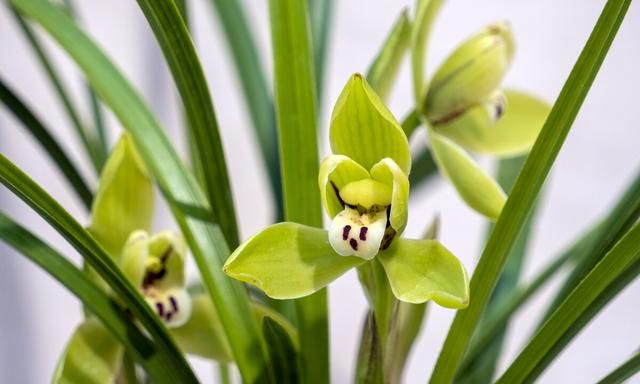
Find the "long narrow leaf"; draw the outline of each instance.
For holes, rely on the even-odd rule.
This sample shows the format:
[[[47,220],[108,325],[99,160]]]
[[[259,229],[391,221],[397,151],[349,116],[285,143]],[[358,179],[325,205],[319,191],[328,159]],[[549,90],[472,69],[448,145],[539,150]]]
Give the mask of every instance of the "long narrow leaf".
[[[538,204],[536,203],[507,258],[503,272],[489,301],[487,308],[480,321],[480,327],[503,306],[505,301],[516,287],[519,281],[526,253],[533,222]],[[485,346],[483,353],[476,356],[475,361],[470,362],[467,370],[460,370],[456,381],[461,383],[490,382],[494,374],[496,362],[501,352],[508,323],[503,325],[502,331],[497,333],[489,345]],[[509,194],[527,156],[521,156],[514,158],[501,160],[498,164],[498,170],[496,179],[504,190]],[[487,230],[487,237],[490,236],[493,225],[489,224]]]
[[[247,19],[239,0],[210,0],[215,9],[224,31],[231,53],[253,124],[254,131],[260,146],[262,157],[267,169],[272,190],[276,204],[277,216],[282,218],[282,190],[280,170],[279,155],[274,107],[272,98],[256,46],[255,40],[248,25]]]
[[[623,195],[618,205],[613,210],[607,222],[603,223],[605,230],[599,232],[597,238],[593,239],[592,247],[586,252],[587,254],[576,266],[571,272],[564,282],[548,309],[546,314],[543,319],[544,320],[551,314],[566,297],[571,290],[577,285],[605,254],[637,220],[640,216],[640,171],[633,182]]]
[[[234,247],[238,245],[238,235],[236,219],[231,190],[228,177],[225,158],[215,113],[205,77],[185,23],[173,1],[138,0],[139,5],[143,11],[162,49],[182,99],[188,124],[197,150],[198,167],[202,170],[201,174],[212,213],[212,220],[220,226],[230,246]]]
[[[367,72],[367,80],[371,86],[383,100],[386,100],[394,84],[403,59],[409,46],[411,35],[411,23],[408,16],[408,10],[405,9],[398,18],[394,24],[382,47]]]
[[[527,345],[499,380],[498,383],[517,383],[533,381],[572,338],[623,288],[640,273],[640,224],[636,224],[613,248],[580,283],[554,313]]]
[[[331,20],[334,0],[325,0],[321,1],[313,0],[308,0],[308,7],[310,16],[311,38],[312,36],[315,67],[316,91],[317,92],[316,99],[319,104],[319,110],[322,104],[324,84],[324,79],[326,70],[327,52],[330,40]]]
[[[552,109],[520,174],[491,235],[473,275],[470,286],[472,297],[470,305],[466,310],[458,312],[451,327],[431,378],[431,383],[445,383],[451,381],[456,372],[480,317],[497,282],[509,252],[527,218],[541,188],[603,61],[629,5],[630,0],[620,1],[613,0],[607,3],[591,35]]]
[[[270,0],[269,4],[274,62],[276,106],[282,169],[285,220],[318,227],[322,226],[322,214],[320,208],[320,195],[317,184],[318,162],[318,152],[316,128],[316,112],[315,85],[309,19],[306,1],[278,0]],[[295,302],[297,321],[299,332],[303,383],[329,383],[328,318],[326,288],[319,292]]]
[[[411,51],[411,64],[413,79],[414,96],[416,101],[417,109],[421,109],[422,104],[427,88],[427,83],[425,79],[426,68],[425,67],[427,58],[428,44],[432,26],[445,0],[417,0],[416,12],[412,36]]]
[[[578,259],[583,256],[585,250],[591,242],[592,237],[597,236],[598,232],[604,229],[601,223],[589,230],[575,243],[567,250],[558,256],[540,271],[532,281],[523,287],[517,288],[505,302],[494,314],[490,315],[485,323],[478,329],[477,336],[472,341],[460,367],[460,371],[465,371],[474,359],[483,354],[487,346],[502,332],[514,313],[523,307],[533,295],[537,293],[539,289],[546,285],[558,272],[563,271],[563,267],[570,262]]]
[[[172,210],[173,215],[188,243],[200,272],[204,284],[219,314],[237,364],[246,382],[254,382],[267,372],[267,368],[259,337],[257,325],[251,314],[246,291],[241,284],[226,277],[222,270],[222,264],[229,254],[229,249],[219,228],[206,222],[210,217],[206,200],[196,181],[179,159],[157,121],[147,106],[120,73],[88,37],[75,26],[69,17],[52,4],[42,0],[13,0],[13,4],[40,24],[56,39],[78,64],[103,100],[113,111],[123,125],[130,133],[141,156],[157,181]]]
[[[64,150],[43,124],[27,106],[19,99],[17,95],[10,90],[4,82],[0,78],[0,99],[29,132],[39,143],[65,177],[83,203],[86,209],[90,209],[93,195],[84,179]]]
[[[79,223],[39,186],[10,162],[7,158],[0,154],[0,182],[30,206],[71,244],[119,296],[150,334],[157,344],[159,352],[167,355],[166,363],[170,364],[172,372],[171,376],[173,380],[188,382],[197,382],[196,378],[190,369],[184,357],[170,337],[166,328],[137,291],[120,271],[113,260],[88,232]]]
[[[618,384],[622,383],[629,378],[636,374],[640,369],[640,352],[637,352],[630,358],[601,380],[597,384]]]
[[[106,158],[106,153],[101,153],[96,144],[95,138],[91,136],[82,122],[77,108],[73,103],[60,75],[50,59],[44,48],[31,28],[15,10],[11,8],[12,13],[21,30],[35,53],[58,97],[75,131],[75,133],[82,144],[86,153],[89,157],[96,172],[99,173]]]
[[[125,310],[118,308],[117,304],[86,277],[84,273],[77,268],[55,250],[5,215],[0,212],[0,238],[39,266],[61,283],[83,302],[90,309],[133,355],[155,381],[160,382],[170,382],[172,373],[167,371],[170,367],[170,362],[166,361],[167,356],[157,352],[155,344],[127,317]]]

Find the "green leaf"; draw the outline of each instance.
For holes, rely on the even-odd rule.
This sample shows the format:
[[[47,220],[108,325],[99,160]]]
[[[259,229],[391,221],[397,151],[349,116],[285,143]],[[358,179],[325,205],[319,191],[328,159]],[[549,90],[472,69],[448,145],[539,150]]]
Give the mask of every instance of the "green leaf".
[[[522,154],[530,150],[545,121],[550,109],[547,103],[526,93],[512,90],[506,90],[505,95],[507,104],[503,115],[495,122],[491,121],[491,117],[484,106],[474,107],[461,116],[448,124],[437,126],[436,131],[469,150],[479,153],[489,154],[507,157]]]
[[[401,301],[417,304],[432,300],[443,307],[459,309],[464,308],[469,304],[469,290],[467,273],[464,267],[455,256],[436,240],[416,240],[399,238],[394,240],[389,249],[380,252],[378,256],[387,274],[394,295]]]
[[[150,231],[153,218],[154,204],[154,194],[152,182],[145,166],[140,158],[130,137],[125,133],[113,149],[103,169],[92,208],[90,231],[95,238],[114,260],[119,260],[122,249],[130,234],[136,230]]]
[[[607,233],[611,233],[612,228],[618,228],[630,220],[628,214],[635,210],[636,198],[640,191],[638,182],[640,178],[640,174],[635,179],[607,216],[592,226],[581,235],[577,241],[540,271],[529,283],[515,290],[504,301],[495,312],[489,314],[478,330],[461,365],[461,371],[465,370],[468,365],[477,357],[486,355],[487,346],[502,332],[513,314],[518,310],[554,276],[563,269],[562,267],[571,262],[571,264],[578,263],[589,256],[593,250],[598,248],[598,244],[608,241]],[[617,236],[613,238],[615,243],[629,229],[624,225],[624,230]],[[601,252],[605,253],[610,247]]]
[[[241,2],[237,0],[211,0],[210,4],[214,7],[226,38],[236,72],[252,122],[252,126],[260,148],[262,157],[267,170],[276,205],[278,211],[282,210],[282,192],[281,175],[275,115],[272,97],[256,46],[255,39],[249,27]],[[324,3],[328,1],[314,2],[315,3]],[[278,215],[282,218],[282,211]]]
[[[322,1],[308,0],[308,7],[310,18],[311,35],[313,43],[315,76],[317,89],[317,94],[316,99],[321,107],[324,85],[324,75],[326,71],[326,64],[327,50],[329,45],[333,4],[333,0],[324,0]]]
[[[629,229],[640,217],[640,171],[621,197],[609,216],[601,225],[603,229],[593,236],[589,248],[584,250],[585,255],[566,278],[564,282],[549,306],[543,319],[544,320],[562,303],[568,294],[587,274],[601,259],[606,253]]]
[[[575,288],[530,341],[498,381],[498,383],[510,383],[531,382],[539,375],[548,364],[588,322],[609,300],[640,273],[640,224],[636,224],[606,255]]]
[[[396,230],[399,236],[402,233],[406,225],[408,216],[409,190],[409,182],[407,176],[393,160],[386,158],[381,160],[373,166],[370,172],[373,179],[383,183],[391,187],[392,191],[391,206],[388,220],[392,228]]]
[[[562,145],[615,36],[631,0],[608,2],[591,35],[552,109],[534,145],[489,239],[471,280],[471,290],[474,299],[466,310],[458,312],[451,327],[440,354],[431,378],[431,383],[442,383],[451,382],[455,374],[480,317],[498,280],[507,257],[533,205],[553,163]]]
[[[85,276],[81,271],[41,240],[14,222],[4,214],[0,213],[0,238],[46,271],[62,284],[85,304],[103,323],[112,333],[132,354],[143,366],[152,378],[158,382],[168,383],[175,379],[172,369],[171,355],[166,354],[164,349],[158,349],[150,339],[134,324],[123,310],[115,304],[111,298]]]
[[[97,318],[89,318],[75,330],[58,364],[52,382],[58,384],[86,383],[91,384],[109,384],[114,383],[119,371],[124,350],[118,341],[102,324]]]
[[[88,37],[78,29],[64,13],[44,0],[14,0],[13,4],[41,24],[68,52],[81,68],[98,93],[119,119],[122,125],[131,135],[141,156],[160,187],[184,236],[188,243],[208,292],[217,308],[234,353],[234,357],[245,381],[252,382],[263,376],[267,369],[264,356],[260,354],[260,343],[257,325],[252,317],[244,287],[226,277],[222,270],[223,261],[230,252],[219,228],[205,221],[210,219],[209,208],[203,194],[194,178],[183,165],[157,121],[148,108],[120,73]]]
[[[489,218],[494,220],[498,218],[506,200],[506,196],[499,184],[482,169],[475,162],[463,149],[453,142],[430,128],[428,131],[432,152],[437,165],[444,174],[452,183],[463,200],[473,209]]]
[[[432,78],[425,100],[424,111],[429,120],[434,124],[442,122],[457,116],[476,104],[483,103],[497,90],[510,64],[514,50],[513,36],[508,25],[503,23],[496,23],[487,27],[460,45],[441,65]]]
[[[234,278],[255,285],[271,297],[277,299],[288,299],[302,297],[318,291],[350,269],[365,262],[359,257],[337,255],[329,243],[327,231],[294,223],[285,222],[270,226],[248,240],[233,252],[224,267],[225,273]]]
[[[86,208],[90,208],[93,195],[90,189],[78,170],[69,158],[64,150],[43,124],[27,106],[7,86],[0,78],[0,99],[30,133],[34,139],[36,139],[65,177],[83,203]]]
[[[480,327],[474,336],[474,340],[487,321],[504,306],[505,302],[517,287],[526,255],[531,231],[537,211],[538,204],[536,204],[508,257],[502,274],[489,302],[487,309],[480,322]],[[456,382],[461,383],[490,382],[494,374],[496,363],[500,355],[508,324],[504,322],[500,327],[502,331],[493,335],[489,346],[484,347],[481,354],[477,355],[475,360],[468,361],[469,352],[462,363],[461,368],[456,378]],[[502,160],[498,163],[497,180],[502,187],[510,191],[526,159],[526,155],[515,158]],[[489,237],[494,225],[490,224],[487,227],[487,237]]]
[[[138,4],[144,13],[159,43],[172,74],[182,100],[189,128],[197,148],[197,158],[205,186],[204,190],[211,209],[212,220],[219,225],[229,244],[233,247],[239,244],[235,212],[222,144],[210,93],[207,87],[207,82],[188,30],[174,2],[166,1],[138,0]]]
[[[369,172],[360,165],[348,157],[341,155],[330,155],[323,160],[320,166],[320,170],[318,176],[318,181],[323,205],[330,218],[332,218],[344,209],[336,190],[339,191],[345,186],[353,181],[368,179],[370,178]]]
[[[415,18],[411,40],[411,63],[413,82],[414,96],[417,106],[422,107],[424,98],[426,94],[428,86],[425,80],[427,52],[428,52],[428,42],[433,24],[438,13],[445,0],[417,0],[416,5]]]
[[[275,93],[284,202],[284,216],[285,220],[316,227],[322,227],[322,215],[320,203],[320,192],[317,184],[318,170],[318,161],[316,80],[314,76],[313,50],[310,33],[308,5],[307,1],[269,0],[269,7],[271,34],[273,53]],[[295,301],[296,323],[300,334],[302,381],[309,384],[329,382],[329,362],[327,296],[326,291],[322,290],[314,295]]]
[[[640,369],[640,352],[636,352],[635,354],[609,374],[597,383],[600,384],[620,384],[624,382],[628,379],[634,376]]]
[[[73,217],[38,185],[2,155],[0,153],[0,182],[8,188],[33,209],[72,245],[111,288],[149,333],[158,346],[158,350],[167,356],[169,367],[174,372],[167,377],[176,380],[183,380],[190,383],[197,381],[186,361],[168,334],[167,330],[156,315],[150,309],[138,292],[121,272],[113,260],[82,225],[76,221]]]
[[[404,9],[394,24],[384,43],[373,62],[367,71],[366,78],[370,85],[377,93],[382,100],[386,100],[393,87],[403,59],[410,43],[412,29],[408,14],[408,10]],[[323,3],[321,0],[315,3]]]
[[[386,157],[393,159],[407,175],[411,168],[411,156],[407,139],[400,125],[375,92],[360,74],[354,74],[345,86],[334,107],[331,119],[330,132],[331,147],[334,153],[350,157],[368,170],[380,160]]]
[[[292,383],[297,383],[301,382],[299,369],[297,364],[298,354],[293,342],[284,328],[276,321],[265,315],[262,321],[262,332],[269,351],[270,359],[276,381],[283,384]]]
[[[91,161],[96,172],[99,172],[105,160],[106,154],[101,152],[95,137],[90,134],[82,122],[77,107],[72,101],[66,87],[63,83],[62,79],[38,38],[29,26],[13,7],[10,7],[12,13],[22,32],[36,55],[57,95],[61,103],[68,118],[72,124],[76,135],[82,144],[84,150]]]
[[[194,354],[201,357],[218,360],[224,362],[229,362],[233,360],[232,350],[226,337],[218,314],[209,297],[205,294],[192,295],[192,310],[190,318],[183,326],[176,328],[170,330],[178,345],[185,353]]]

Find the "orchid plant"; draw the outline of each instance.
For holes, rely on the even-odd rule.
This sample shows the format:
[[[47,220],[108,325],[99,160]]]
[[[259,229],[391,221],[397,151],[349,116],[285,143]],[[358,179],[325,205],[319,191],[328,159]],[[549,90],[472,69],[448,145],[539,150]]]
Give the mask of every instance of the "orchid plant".
[[[428,40],[443,0],[417,0],[415,9],[402,11],[365,76],[355,70],[335,102],[328,129],[331,153],[320,162],[318,136],[326,133],[318,127],[332,1],[269,0],[274,88],[272,92],[240,1],[211,1],[229,44],[274,199],[275,222],[242,242],[213,101],[189,28],[189,1],[137,1],[160,46],[180,97],[189,162],[183,161],[148,105],[106,55],[83,30],[70,1],[8,0],[7,8],[48,75],[98,181],[94,188],[30,106],[0,78],[0,101],[38,141],[85,206],[89,223],[86,227],[36,182],[0,153],[0,182],[37,212],[84,258],[78,267],[35,234],[0,211],[0,238],[60,281],[83,305],[83,319],[71,336],[52,375],[54,383],[199,383],[186,355],[216,362],[223,384],[236,382],[235,371],[245,383],[330,383],[327,286],[348,271],[355,268],[367,301],[354,376],[354,383],[393,384],[401,382],[408,358],[426,318],[428,301],[457,311],[429,381],[433,383],[531,383],[594,316],[640,272],[640,181],[635,180],[613,210],[528,284],[520,278],[536,202],[548,174],[629,6],[630,0],[609,0],[553,107],[536,96],[503,87],[503,79],[517,52],[509,23],[491,23],[458,46],[425,82]],[[461,261],[438,240],[438,219],[421,239],[404,238],[412,187],[439,175],[449,180],[465,203],[485,218],[491,231],[470,279]],[[496,370],[506,332],[514,313],[562,267],[571,269],[535,333],[504,372]],[[93,120],[87,124],[41,40],[41,33],[47,33],[65,50],[86,79]],[[401,124],[385,104],[398,76],[400,63],[410,54],[415,102]],[[152,233],[156,189],[160,191],[175,220],[175,228]],[[607,383],[619,382],[640,370],[637,353],[602,380]],[[111,147],[101,109],[110,108],[123,130]],[[477,154],[499,160],[496,179],[476,162]],[[188,280],[184,266],[193,259],[200,275]],[[410,146],[418,129],[425,129],[428,143]]]

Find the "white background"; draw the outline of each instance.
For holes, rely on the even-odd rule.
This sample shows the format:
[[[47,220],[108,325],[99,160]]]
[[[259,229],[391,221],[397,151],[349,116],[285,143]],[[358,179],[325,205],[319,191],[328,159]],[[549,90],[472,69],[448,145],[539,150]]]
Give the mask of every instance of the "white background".
[[[640,168],[640,130],[638,126],[638,103],[640,56],[640,6],[633,4],[550,175],[524,273],[526,280],[607,210]],[[605,1],[500,1],[478,2],[467,0],[446,3],[433,31],[428,72],[459,42],[491,21],[510,20],[517,40],[517,55],[504,84],[533,92],[551,102],[556,98]],[[81,317],[79,303],[62,286],[24,258],[0,244],[0,383],[48,383],[58,356]],[[246,237],[266,226],[271,216],[270,197],[232,63],[209,2],[200,0],[193,3],[195,37],[211,89],[225,146],[242,236]],[[180,135],[175,90],[157,46],[135,1],[90,1],[77,2],[88,30],[143,95],[182,151],[185,145]],[[541,383],[589,383],[601,378],[640,346],[640,284],[636,281],[605,309],[540,377]],[[392,23],[408,1],[345,1],[336,1],[324,100],[323,125],[338,94],[351,72],[365,71]],[[74,159],[85,163],[86,175],[91,174],[69,125],[43,73],[4,5],[0,9],[0,75],[43,118]],[[434,213],[442,214],[441,239],[472,272],[484,238],[484,221],[461,202],[449,184],[441,183],[415,190],[407,236],[419,236]],[[350,382],[365,303],[354,272],[348,274],[330,286],[332,374],[335,383]],[[82,222],[88,222],[85,212],[50,161],[4,108],[0,108],[0,150],[41,184]],[[422,383],[429,376],[454,312],[431,305],[426,326],[411,357],[405,382]],[[510,328],[506,352],[500,364],[501,370],[516,356],[553,292],[553,284],[521,311]],[[0,207],[77,261],[79,257],[40,219],[4,189],[0,188]],[[250,19],[268,72],[272,70],[266,1],[246,1]],[[82,84],[74,66],[48,38],[46,45],[74,91],[75,100],[84,101]],[[412,95],[409,72],[406,62],[389,106],[399,118],[409,109]],[[205,382],[214,381],[210,364],[194,361]],[[175,227],[164,209],[159,214],[157,228]],[[114,141],[120,126],[110,115],[111,137]],[[325,141],[320,154],[329,153]]]

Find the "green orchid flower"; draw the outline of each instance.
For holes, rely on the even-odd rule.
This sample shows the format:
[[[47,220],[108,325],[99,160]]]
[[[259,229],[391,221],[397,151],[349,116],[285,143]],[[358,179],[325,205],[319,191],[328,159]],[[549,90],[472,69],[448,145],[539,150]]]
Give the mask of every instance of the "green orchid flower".
[[[549,106],[544,102],[523,92],[501,89],[501,84],[514,55],[514,40],[509,26],[505,23],[497,23],[488,26],[463,43],[450,55],[433,75],[421,106],[427,125],[430,147],[437,165],[442,172],[452,183],[462,198],[469,206],[490,219],[497,219],[506,200],[506,195],[498,183],[481,168],[465,150],[501,157],[511,157],[527,153],[537,137],[549,112]]]
[[[274,299],[291,299],[309,295],[324,287],[350,269],[371,261],[377,257],[385,270],[394,295],[400,300],[411,303],[420,303],[432,300],[445,307],[459,309],[467,306],[469,299],[468,276],[461,262],[437,240],[407,240],[401,236],[407,222],[409,187],[408,175],[411,168],[411,155],[407,139],[399,123],[360,74],[354,74],[346,85],[333,110],[330,131],[330,141],[333,154],[324,159],[320,167],[318,180],[323,205],[332,222],[328,231],[290,222],[277,223],[250,238],[234,251],[225,264],[224,270],[229,276],[256,286]]]
[[[154,210],[154,194],[152,181],[129,136],[124,134],[113,150],[103,170],[93,205],[89,231],[116,262],[125,275],[168,328],[180,348],[186,353],[225,362],[232,361],[232,353],[217,313],[208,295],[203,292],[190,293],[186,286],[185,267],[187,248],[181,234],[170,231],[163,231],[149,236]],[[115,383],[122,366],[124,347],[94,315],[88,313],[84,322],[76,329],[60,359],[52,382],[57,383]],[[284,328],[295,344],[297,340],[296,330],[281,316],[268,308],[252,302],[252,308],[257,321],[261,322],[264,317],[269,317]],[[110,294],[110,288],[94,273],[88,270],[89,276]]]

